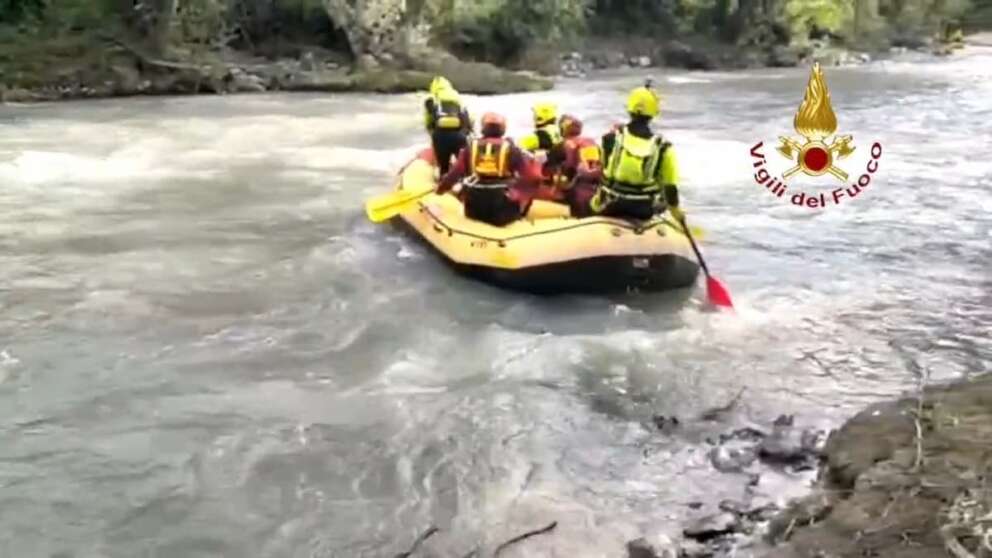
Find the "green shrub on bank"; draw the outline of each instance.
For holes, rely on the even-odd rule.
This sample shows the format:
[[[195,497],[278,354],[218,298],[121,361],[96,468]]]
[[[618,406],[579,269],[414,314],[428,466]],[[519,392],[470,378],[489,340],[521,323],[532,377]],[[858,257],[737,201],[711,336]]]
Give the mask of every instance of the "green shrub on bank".
[[[482,60],[493,61],[505,61],[515,59],[531,45],[537,43],[548,43],[577,37],[586,31],[586,19],[590,11],[589,0],[437,0],[428,7],[428,20],[431,24],[435,34],[442,42],[458,53]]]

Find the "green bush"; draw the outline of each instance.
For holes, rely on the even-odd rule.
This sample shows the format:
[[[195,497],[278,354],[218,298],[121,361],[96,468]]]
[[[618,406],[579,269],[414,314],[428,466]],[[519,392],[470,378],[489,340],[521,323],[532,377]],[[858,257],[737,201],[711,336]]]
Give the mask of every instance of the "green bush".
[[[791,36],[799,43],[805,43],[814,28],[820,31],[826,31],[832,34],[838,34],[847,29],[853,19],[854,9],[853,3],[848,0],[786,0],[783,12],[785,24]]]
[[[532,44],[558,41],[574,37],[585,31],[586,18],[590,8],[588,0],[548,0],[541,2],[529,0],[448,0],[435,4],[431,19],[435,32],[444,43],[458,53],[477,59],[495,62],[514,60]]]

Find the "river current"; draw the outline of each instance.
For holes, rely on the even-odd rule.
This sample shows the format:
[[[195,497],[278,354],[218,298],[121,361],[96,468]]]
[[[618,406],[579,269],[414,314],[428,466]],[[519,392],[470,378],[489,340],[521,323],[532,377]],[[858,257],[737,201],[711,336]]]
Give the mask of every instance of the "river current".
[[[393,557],[432,524],[442,529],[433,550],[440,556],[462,556],[557,520],[556,532],[513,547],[500,556],[616,557],[626,540],[645,533],[676,532],[689,503],[739,497],[742,479],[715,472],[706,457],[706,437],[789,413],[808,424],[831,428],[865,405],[935,381],[988,372],[992,366],[992,132],[992,53],[970,50],[949,60],[906,59],[824,70],[841,134],[852,134],[856,152],[838,164],[856,180],[877,141],[883,154],[865,192],[824,209],[798,208],[755,183],[750,150],[758,142],[776,173],[790,166],[775,150],[779,136],[790,134],[810,69],[771,69],[744,73],[626,72],[561,83],[549,93],[467,98],[471,111],[504,110],[514,134],[527,130],[530,104],[544,98],[583,118],[589,136],[622,119],[625,92],[652,74],[664,96],[661,125],[679,156],[687,217],[705,231],[702,247],[712,271],[731,289],[737,314],[709,312],[700,291],[655,295],[534,297],[500,290],[456,276],[435,254],[399,229],[366,221],[363,200],[390,187],[396,170],[424,143],[417,96],[270,94],[220,97],[148,98],[0,107],[0,557]],[[829,194],[839,183],[799,175],[789,189]],[[705,410],[725,404],[740,392],[740,400],[719,423],[696,420]],[[659,432],[652,416],[680,417],[680,428]],[[779,497],[803,491],[803,480],[776,483]]]

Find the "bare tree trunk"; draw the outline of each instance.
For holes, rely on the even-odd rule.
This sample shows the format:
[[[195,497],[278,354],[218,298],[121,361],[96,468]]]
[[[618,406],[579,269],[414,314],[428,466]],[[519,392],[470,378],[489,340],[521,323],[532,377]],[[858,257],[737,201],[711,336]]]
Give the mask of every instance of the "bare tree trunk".
[[[150,42],[155,54],[160,57],[164,57],[167,51],[169,43],[171,26],[177,8],[178,0],[158,0],[155,16],[155,21]]]

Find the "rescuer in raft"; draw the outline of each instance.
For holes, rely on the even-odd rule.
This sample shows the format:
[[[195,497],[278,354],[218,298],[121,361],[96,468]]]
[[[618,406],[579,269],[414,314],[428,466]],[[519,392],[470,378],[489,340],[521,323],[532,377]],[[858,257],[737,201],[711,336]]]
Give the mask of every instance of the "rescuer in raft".
[[[520,138],[519,143],[520,147],[535,155],[536,159],[540,164],[543,177],[543,184],[537,193],[537,198],[558,201],[564,201],[563,191],[567,185],[560,171],[565,159],[565,149],[562,135],[558,120],[558,107],[553,103],[543,102],[535,104],[532,108],[534,127],[533,131]]]
[[[506,119],[502,115],[490,112],[483,115],[481,123],[481,138],[473,138],[467,147],[461,150],[454,166],[442,178],[436,191],[440,194],[450,191],[457,182],[462,181],[461,196],[464,204],[466,217],[498,226],[504,226],[520,218],[527,213],[541,179],[537,166],[528,154],[513,144],[512,140],[504,137],[506,130]]]
[[[560,118],[559,125],[563,135],[565,159],[560,168],[560,173],[564,178],[564,201],[570,206],[570,212],[573,217],[586,217],[591,215],[590,201],[595,194],[597,188],[602,180],[603,173],[602,164],[602,152],[596,141],[591,138],[582,136],[583,122],[573,115],[565,114]]]
[[[430,96],[424,101],[424,124],[431,138],[432,147],[441,177],[449,171],[451,158],[467,145],[467,137],[473,126],[469,113],[462,106],[459,94],[446,78],[439,76],[434,78],[430,86]]]
[[[677,162],[671,144],[651,129],[650,123],[660,113],[660,99],[649,83],[635,89],[629,94],[626,106],[630,119],[626,125],[616,128],[602,137],[602,144],[605,157],[602,182],[589,204],[593,212],[602,215],[647,220],[667,208],[672,217],[681,222],[685,218],[679,202]]]

